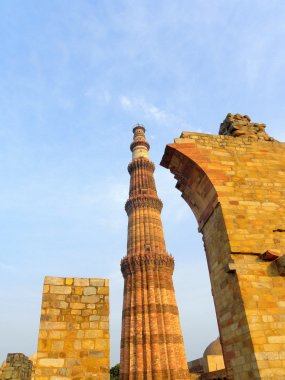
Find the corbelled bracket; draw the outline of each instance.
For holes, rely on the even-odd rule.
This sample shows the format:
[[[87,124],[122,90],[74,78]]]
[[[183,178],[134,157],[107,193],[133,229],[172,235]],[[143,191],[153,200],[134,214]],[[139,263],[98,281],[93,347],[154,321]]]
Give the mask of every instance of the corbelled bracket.
[[[260,255],[260,259],[264,261],[273,261],[277,259],[281,255],[277,252],[272,250],[267,250],[267,251]]]
[[[271,261],[275,264],[280,275],[281,276],[285,276],[285,255],[280,255],[280,253],[272,250],[268,250],[259,256],[264,261]]]
[[[281,276],[285,276],[285,255],[280,256],[275,262],[278,270],[278,271],[280,275]]]

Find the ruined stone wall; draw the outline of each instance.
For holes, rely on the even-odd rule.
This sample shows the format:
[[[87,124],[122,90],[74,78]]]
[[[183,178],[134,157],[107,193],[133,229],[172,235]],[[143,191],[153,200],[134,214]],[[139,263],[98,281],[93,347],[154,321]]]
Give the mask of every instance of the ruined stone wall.
[[[3,380],[29,380],[31,379],[32,367],[32,363],[24,354],[20,353],[9,353],[0,374],[0,379]]]
[[[177,187],[197,218],[199,230],[203,235],[222,346],[229,379],[241,380],[266,379],[285,379],[285,288],[284,265],[285,243],[285,144],[275,141],[264,132],[264,124],[250,123],[250,118],[239,115],[228,115],[220,130],[220,136],[186,132],[172,144],[168,145],[161,164],[170,169],[178,181]]]
[[[203,374],[199,377],[199,380],[228,380],[226,373],[226,372],[223,368],[222,370],[218,370],[211,372]]]
[[[35,373],[35,380],[57,380],[62,379],[109,380],[109,374],[109,284],[108,280],[91,278],[68,278],[46,277],[44,284],[37,358]]]

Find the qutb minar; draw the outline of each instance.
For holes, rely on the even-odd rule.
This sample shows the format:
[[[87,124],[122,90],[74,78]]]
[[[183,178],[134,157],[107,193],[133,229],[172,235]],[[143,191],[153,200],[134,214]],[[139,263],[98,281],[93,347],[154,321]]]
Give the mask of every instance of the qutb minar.
[[[132,154],[132,160],[128,167],[130,175],[130,183],[129,198],[126,203],[125,207],[128,217],[128,232],[127,255],[121,262],[121,268],[124,279],[124,298],[122,320],[120,375],[120,380],[164,380],[189,379],[189,375],[186,358],[172,278],[174,267],[173,257],[167,253],[165,244],[161,219],[162,201],[158,198],[153,174],[155,169],[153,162],[149,158],[149,145],[145,138],[145,129],[142,125],[138,125],[133,129],[134,137],[130,147]]]

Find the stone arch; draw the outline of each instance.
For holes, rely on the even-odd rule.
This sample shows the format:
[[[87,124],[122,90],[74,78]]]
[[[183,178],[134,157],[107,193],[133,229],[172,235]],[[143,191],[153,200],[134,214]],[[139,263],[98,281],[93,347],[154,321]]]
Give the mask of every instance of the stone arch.
[[[174,165],[169,168],[174,175],[177,181],[176,188],[182,193],[182,197],[188,204],[195,216],[200,230],[206,222],[218,203],[218,194],[211,180],[199,164],[192,159],[186,156],[182,152],[179,155],[180,162],[184,162],[183,168],[177,169]]]
[[[281,342],[285,334],[285,303],[283,309],[281,300],[285,283],[285,278],[280,276],[283,259],[278,259],[278,255],[285,253],[285,234],[281,232],[285,226],[285,163],[279,158],[285,155],[285,145],[273,140],[262,141],[246,136],[236,138],[232,136],[218,136],[186,132],[174,143],[167,146],[161,164],[173,173],[177,181],[177,187],[195,215],[204,243],[217,318],[228,378],[233,379],[257,380],[271,377],[275,379],[285,375],[280,359],[285,353],[280,354],[281,347],[276,347],[277,341]],[[277,361],[269,367],[269,361]]]
[[[168,147],[167,155],[164,155],[162,165],[169,168],[177,181],[176,187],[181,193],[182,197],[190,207],[198,223],[198,231],[202,233],[205,251],[207,260],[213,297],[216,312],[218,328],[221,338],[228,379],[231,379],[231,365],[227,351],[224,350],[225,346],[223,336],[223,330],[220,321],[223,317],[225,306],[219,308],[218,295],[219,291],[219,287],[212,275],[215,264],[218,260],[225,266],[229,267],[230,254],[230,249],[228,243],[228,238],[218,193],[213,183],[203,168],[192,157],[197,155],[193,151],[190,158],[181,150],[174,152],[173,147]],[[214,231],[209,234],[206,224],[212,216],[211,224]],[[212,238],[212,234],[216,235],[215,243],[209,242]],[[236,284],[230,287],[236,292],[237,289]],[[221,243],[222,249],[216,244],[217,240]],[[219,278],[226,276],[223,274],[219,274]],[[224,283],[228,282],[223,278]],[[231,299],[235,299],[237,294]],[[175,152],[175,158],[172,157]],[[206,154],[203,159],[206,160]]]

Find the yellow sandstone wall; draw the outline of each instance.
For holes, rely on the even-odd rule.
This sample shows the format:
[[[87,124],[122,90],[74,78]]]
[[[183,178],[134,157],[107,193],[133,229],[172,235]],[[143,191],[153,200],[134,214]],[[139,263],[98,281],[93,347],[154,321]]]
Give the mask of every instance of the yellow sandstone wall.
[[[186,132],[172,144],[168,145],[161,164],[170,169],[178,181],[177,187],[197,218],[199,230],[203,235],[222,346],[229,379],[240,380],[266,379],[285,380],[285,374],[285,252],[285,144],[271,139],[263,132],[259,135],[256,131],[264,129],[264,125],[249,123],[250,119],[239,115],[229,115],[221,127],[225,125],[226,135],[211,135]]]
[[[109,281],[104,279],[86,278],[71,278],[45,277],[42,302],[41,319],[38,343],[38,349],[35,376],[35,380],[51,380],[84,379],[109,380],[109,352],[110,348],[109,337]]]

